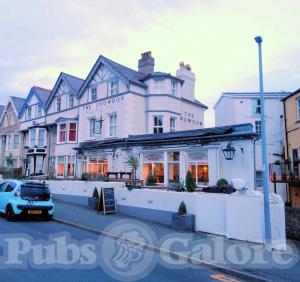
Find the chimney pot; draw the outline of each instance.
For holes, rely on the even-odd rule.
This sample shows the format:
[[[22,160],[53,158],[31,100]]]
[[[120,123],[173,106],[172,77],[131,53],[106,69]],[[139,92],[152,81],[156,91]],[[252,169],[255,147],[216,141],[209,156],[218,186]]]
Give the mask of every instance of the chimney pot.
[[[138,71],[143,73],[147,75],[154,72],[154,68],[155,62],[153,57],[152,56],[152,52],[150,51],[148,51],[141,54],[141,59],[139,59],[138,64]]]

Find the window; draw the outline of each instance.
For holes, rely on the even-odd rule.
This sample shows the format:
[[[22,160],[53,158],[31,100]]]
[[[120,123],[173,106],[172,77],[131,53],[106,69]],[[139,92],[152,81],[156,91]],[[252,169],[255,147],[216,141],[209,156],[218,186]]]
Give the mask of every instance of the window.
[[[77,129],[76,131],[77,125],[76,123],[69,123],[69,128],[68,141],[71,142],[76,142],[76,135]]]
[[[38,147],[44,147],[45,141],[45,131],[46,133],[45,129],[41,129],[39,130],[38,141]]]
[[[95,119],[90,119],[90,137],[94,137],[95,135]]]
[[[175,97],[177,90],[177,82],[175,81],[171,81],[171,91],[172,95],[174,95]]]
[[[180,154],[177,150],[176,152],[168,152],[168,173],[169,181],[170,183],[175,182],[179,182],[180,172],[180,167],[179,163],[180,159]]]
[[[296,101],[297,105],[297,110],[298,120],[300,120],[300,99],[299,97]]]
[[[70,177],[74,176],[75,174],[74,175],[75,169],[75,160],[74,156],[68,156],[67,159],[67,176]]]
[[[9,134],[7,137],[7,150],[10,150],[11,148],[11,137]]]
[[[189,170],[191,173],[197,185],[202,184],[206,184],[209,182],[208,165],[200,162],[193,162],[189,163]]]
[[[87,166],[83,167],[83,170],[91,175],[93,179],[99,179],[99,176],[102,175],[106,175],[106,174],[108,170],[108,163],[107,159],[92,157],[90,157],[88,161]]]
[[[73,108],[74,106],[74,100],[75,98],[73,93],[69,94],[69,108]]]
[[[27,119],[30,120],[31,118],[31,107],[30,105],[27,109]]]
[[[175,132],[176,130],[176,118],[172,117],[170,119],[170,132]]]
[[[30,132],[31,139],[30,140],[30,146],[33,148],[35,146],[36,140],[36,129],[32,129]]]
[[[153,132],[154,134],[163,133],[163,116],[154,116],[154,121]]]
[[[65,156],[58,156],[57,159],[57,176],[64,177],[65,173]]]
[[[109,135],[110,137],[114,137],[116,136],[117,126],[117,114],[112,114],[112,116],[111,114],[109,118],[110,122],[109,131]]]
[[[16,183],[12,182],[9,182],[4,191],[5,192],[12,192],[16,186]]]
[[[260,114],[261,110],[261,106],[260,99],[253,99],[252,102],[252,114]]]
[[[261,139],[261,121],[255,121],[255,132],[259,135],[259,139]]]
[[[56,110],[57,112],[61,111],[61,97],[60,97],[56,99]]]
[[[117,81],[114,81],[110,82],[110,96],[118,94],[118,85]]]
[[[154,80],[154,88],[158,88],[158,89],[162,88],[164,84],[164,80],[158,79],[159,80]]]
[[[59,124],[59,135],[58,133],[59,139],[59,143],[63,143],[66,142],[66,124]]]
[[[13,149],[15,150],[19,149],[19,134],[14,134],[13,139]]]
[[[263,187],[263,172],[261,171],[256,171],[256,187]]]
[[[36,106],[38,107],[37,114],[38,117],[41,117],[42,115],[42,106],[40,105]]]
[[[293,171],[297,176],[298,174],[299,169],[298,166],[299,157],[298,153],[298,149],[292,149],[292,155],[293,167]]]
[[[8,181],[4,182],[0,185],[0,192],[4,192],[5,189],[8,183]]]
[[[96,101],[97,99],[97,87],[92,87],[90,90],[90,101]]]

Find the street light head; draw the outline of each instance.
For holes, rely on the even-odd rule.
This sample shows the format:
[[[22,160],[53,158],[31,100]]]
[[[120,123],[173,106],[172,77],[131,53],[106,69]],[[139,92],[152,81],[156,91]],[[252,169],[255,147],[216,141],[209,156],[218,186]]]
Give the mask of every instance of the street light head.
[[[254,38],[256,42],[257,43],[259,44],[262,43],[262,37],[261,36],[257,36]]]

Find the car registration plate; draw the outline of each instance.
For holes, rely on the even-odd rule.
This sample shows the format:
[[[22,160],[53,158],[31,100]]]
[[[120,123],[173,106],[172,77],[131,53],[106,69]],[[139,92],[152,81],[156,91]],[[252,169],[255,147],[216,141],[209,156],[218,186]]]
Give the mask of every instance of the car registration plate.
[[[42,214],[42,211],[40,210],[28,210],[27,213],[31,215],[38,215]]]

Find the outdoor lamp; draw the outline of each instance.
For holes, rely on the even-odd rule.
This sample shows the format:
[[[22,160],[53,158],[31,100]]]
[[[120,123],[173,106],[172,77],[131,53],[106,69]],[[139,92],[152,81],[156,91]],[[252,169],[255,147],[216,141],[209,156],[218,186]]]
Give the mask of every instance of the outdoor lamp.
[[[231,145],[231,142],[228,142],[227,146],[223,149],[222,149],[224,156],[226,160],[233,160],[233,158],[235,154],[236,149]]]

